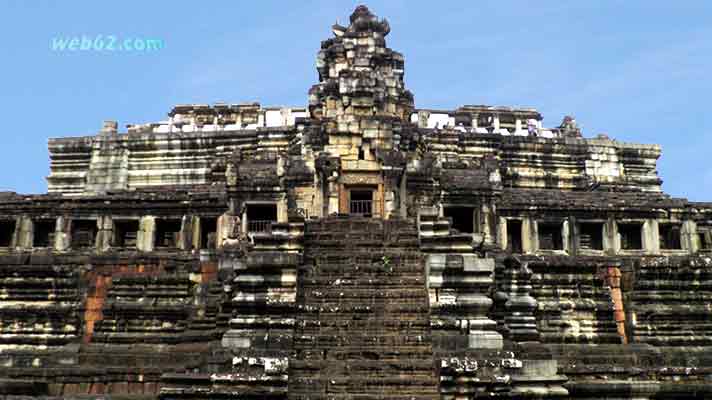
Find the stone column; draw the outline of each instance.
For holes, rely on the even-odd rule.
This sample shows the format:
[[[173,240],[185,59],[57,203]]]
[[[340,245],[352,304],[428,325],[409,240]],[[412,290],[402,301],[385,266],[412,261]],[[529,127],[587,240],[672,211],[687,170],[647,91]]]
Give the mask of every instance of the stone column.
[[[697,234],[697,230],[696,223],[691,220],[684,220],[681,229],[681,247],[689,253],[696,253],[699,249],[700,246]]]
[[[18,237],[17,241],[16,246],[21,249],[31,249],[33,246],[33,235],[34,229],[32,219],[28,216],[23,216],[19,218],[18,223],[19,228],[18,231]]]
[[[108,216],[99,216],[97,220],[97,225],[98,229],[96,242],[98,251],[102,252],[107,250],[113,245],[114,227],[112,217],[107,215]]]
[[[506,249],[508,245],[507,238],[507,219],[503,217],[499,217],[498,220],[497,231],[497,235],[496,239],[498,244],[501,249]]]
[[[284,222],[288,222],[288,205],[286,195],[285,197],[277,201],[276,205],[277,211],[277,222],[284,223]]]
[[[659,233],[658,221],[654,219],[648,219],[643,223],[642,230],[642,246],[645,254],[652,255],[661,254],[660,244]]]
[[[192,216],[184,215],[181,220],[181,229],[179,233],[178,243],[176,247],[182,250],[191,250],[193,243],[193,220]]]
[[[491,221],[495,220],[490,216],[493,214],[489,204],[483,203],[480,207],[480,217],[479,221],[480,223],[479,228],[483,235],[486,244],[494,244],[496,235],[495,229],[491,225]]]
[[[570,243],[571,233],[571,226],[568,219],[563,221],[561,229],[562,229],[561,237],[562,235],[562,245],[563,249],[567,254],[571,254],[573,248]]]
[[[538,227],[535,221],[533,221],[527,217],[522,219],[521,230],[521,236],[522,252],[526,254],[531,253],[535,251],[539,248],[538,237]]]
[[[339,191],[338,176],[331,176],[327,179],[328,191],[328,203],[327,216],[339,212]]]
[[[620,239],[618,235],[617,224],[614,218],[609,217],[604,225],[603,231],[603,248],[606,253],[611,255],[616,254],[620,252],[621,246]]]
[[[71,243],[71,232],[72,220],[64,216],[59,216],[56,221],[54,241],[53,249],[57,251],[66,251],[70,249]]]
[[[154,235],[155,231],[155,217],[151,216],[143,216],[139,221],[139,230],[137,233],[137,246],[136,246],[139,251],[153,251],[154,247],[155,239]]]
[[[217,219],[217,230],[216,245],[218,249],[222,248],[225,241],[230,237],[232,233],[235,229],[235,225],[239,225],[239,230],[242,231],[242,222],[240,217],[229,213],[225,213]]]
[[[421,128],[427,128],[430,115],[430,112],[421,110],[419,111],[418,112],[418,127]]]
[[[384,193],[383,216],[385,218],[391,218],[392,215],[400,215],[401,197],[401,193],[402,185],[399,183],[402,181],[403,173],[403,169],[395,167],[384,167],[383,175],[384,177]]]
[[[200,249],[201,245],[205,245],[201,243],[202,237],[201,238],[202,223],[202,218],[197,216],[190,216],[192,229],[189,233],[192,239],[191,242],[191,246],[186,249]]]

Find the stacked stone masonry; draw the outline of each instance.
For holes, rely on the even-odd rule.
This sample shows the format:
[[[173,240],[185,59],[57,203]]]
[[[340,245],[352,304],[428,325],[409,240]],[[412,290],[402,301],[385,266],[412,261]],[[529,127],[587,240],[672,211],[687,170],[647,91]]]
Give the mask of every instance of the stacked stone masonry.
[[[405,83],[405,56],[385,46],[390,24],[359,5],[346,26],[332,25],[333,37],[322,42],[317,55],[317,77],[304,107],[265,107],[256,103],[175,106],[164,122],[130,125],[121,132],[116,121],[106,121],[95,136],[49,139],[50,169],[47,194],[0,193],[0,398],[139,399],[600,399],[712,399],[712,205],[667,196],[657,172],[658,146],[617,142],[604,135],[586,139],[572,116],[557,126],[545,128],[542,115],[530,108],[465,105],[453,110],[419,109]]]

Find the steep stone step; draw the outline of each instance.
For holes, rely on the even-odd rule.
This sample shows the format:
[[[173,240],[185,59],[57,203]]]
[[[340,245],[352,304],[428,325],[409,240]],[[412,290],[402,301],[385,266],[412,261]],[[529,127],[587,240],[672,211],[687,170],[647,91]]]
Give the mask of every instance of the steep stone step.
[[[4,353],[16,351],[24,352],[37,351],[39,356],[46,351],[53,351],[80,338],[82,323],[80,315],[82,307],[80,289],[80,276],[82,267],[77,260],[25,254],[0,256],[0,341]],[[22,356],[6,356],[3,361],[4,367],[23,364]]]
[[[298,313],[293,340],[296,356],[290,360],[289,399],[356,399],[438,399],[438,378],[435,373],[429,315],[430,309],[422,254],[418,252],[417,229],[409,221],[335,217],[307,223],[305,230],[305,251],[304,264],[298,268]]]
[[[383,359],[374,360],[366,359],[361,360],[355,359],[350,359],[348,363],[345,362],[339,363],[332,360],[293,360],[292,367],[297,371],[303,372],[309,370],[323,369],[329,367],[338,372],[347,374],[364,370],[385,372],[383,371],[392,371],[400,373],[420,373],[426,375],[432,375],[433,371],[433,366],[423,362],[423,359],[410,358],[406,360],[400,358],[391,360]]]
[[[407,334],[399,334],[395,331],[392,335],[372,334],[351,334],[347,336],[348,332],[342,331],[333,331],[331,332],[321,332],[315,335],[305,334],[294,336],[294,343],[297,348],[311,346],[320,348],[347,347],[357,348],[362,347],[368,347],[371,349],[379,347],[396,346],[417,346],[421,345],[426,346],[430,343],[432,339],[430,335]]]
[[[383,287],[405,287],[413,285],[425,285],[425,277],[412,275],[412,276],[405,275],[395,279],[385,280],[377,278],[379,276],[366,276],[355,278],[345,277],[350,280],[354,286],[371,286],[374,290]],[[326,277],[314,278],[304,277],[300,286],[307,288],[315,287],[320,288],[328,288],[340,279],[333,276],[328,276]]]

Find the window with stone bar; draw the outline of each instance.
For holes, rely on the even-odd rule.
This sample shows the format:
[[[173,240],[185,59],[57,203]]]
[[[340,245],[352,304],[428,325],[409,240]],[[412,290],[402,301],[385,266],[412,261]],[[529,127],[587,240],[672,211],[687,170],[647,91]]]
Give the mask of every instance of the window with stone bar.
[[[681,244],[681,224],[673,223],[658,223],[660,249],[667,250],[678,250],[682,249]]]
[[[89,248],[94,247],[98,229],[96,220],[79,219],[77,220],[73,220],[71,224],[71,247],[76,249],[81,248]]]
[[[350,197],[349,212],[350,214],[367,216],[368,217],[372,216],[373,212],[373,190],[350,190]]]
[[[182,224],[180,219],[176,218],[166,219],[156,219],[155,240],[155,247],[168,248],[174,248],[178,247],[180,233]]]
[[[53,246],[55,234],[56,221],[52,219],[43,219],[39,220],[33,220],[33,247],[44,248]]]
[[[603,223],[595,222],[583,222],[579,224],[578,239],[579,248],[586,250],[603,250]]]
[[[620,238],[621,249],[626,250],[643,250],[642,237],[642,223],[618,223],[618,230]]]
[[[13,238],[16,227],[16,220],[0,220],[0,247],[11,247]]]
[[[563,250],[562,223],[558,222],[538,222],[538,229],[539,249],[546,250]]]
[[[112,243],[112,246],[116,247],[131,248],[135,248],[137,244],[137,236],[139,228],[139,220],[114,220],[114,235]]]
[[[276,204],[247,204],[246,214],[247,228],[248,233],[252,233],[269,232],[271,229],[271,224],[277,221],[277,208]]]

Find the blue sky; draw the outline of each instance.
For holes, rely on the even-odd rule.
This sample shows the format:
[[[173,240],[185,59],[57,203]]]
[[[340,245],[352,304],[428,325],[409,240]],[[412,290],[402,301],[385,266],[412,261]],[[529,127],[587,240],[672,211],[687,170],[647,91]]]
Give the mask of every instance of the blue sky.
[[[3,129],[0,150],[0,188],[27,193],[47,191],[44,178],[48,173],[47,137],[93,135],[105,119],[119,120],[120,126],[163,120],[173,104],[258,101],[265,105],[306,105],[307,90],[317,79],[314,62],[320,41],[330,36],[330,27],[337,19],[344,24],[356,4],[364,3],[391,23],[388,45],[406,55],[406,86],[414,93],[417,107],[449,109],[464,104],[534,106],[544,115],[546,127],[557,125],[565,114],[574,114],[587,137],[604,132],[616,140],[660,144],[664,147],[659,169],[667,193],[696,200],[712,200],[712,165],[708,154],[712,146],[712,78],[712,2],[626,1],[481,1],[425,2],[392,0],[362,2],[350,1],[168,2],[124,1],[107,6],[105,2],[0,1],[0,45],[4,54],[0,68],[0,115]],[[155,52],[52,52],[52,38],[102,34],[125,38],[161,38],[166,48]]]

